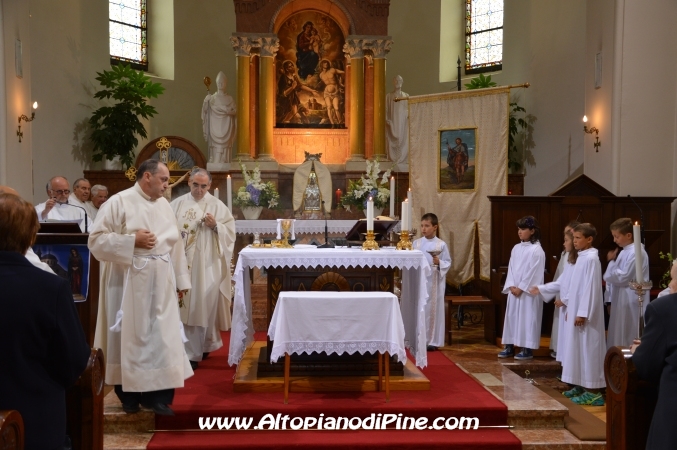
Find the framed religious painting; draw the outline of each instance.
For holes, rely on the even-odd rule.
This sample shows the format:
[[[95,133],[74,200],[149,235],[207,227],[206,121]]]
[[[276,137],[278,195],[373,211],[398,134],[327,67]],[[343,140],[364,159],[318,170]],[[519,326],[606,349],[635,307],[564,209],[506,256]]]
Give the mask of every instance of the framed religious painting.
[[[47,264],[55,274],[69,282],[74,302],[84,302],[87,297],[89,276],[90,258],[90,253],[87,244],[34,244],[32,248],[35,254],[39,257],[42,262]]]
[[[438,131],[438,191],[448,192],[463,191],[472,191],[476,190],[477,146],[477,127],[469,127],[468,128],[442,129]]]
[[[345,38],[339,25],[329,16],[318,11],[305,10],[292,15],[281,26],[277,33],[280,44],[275,61],[276,108],[275,115],[277,128],[345,128],[346,65],[343,50]]]

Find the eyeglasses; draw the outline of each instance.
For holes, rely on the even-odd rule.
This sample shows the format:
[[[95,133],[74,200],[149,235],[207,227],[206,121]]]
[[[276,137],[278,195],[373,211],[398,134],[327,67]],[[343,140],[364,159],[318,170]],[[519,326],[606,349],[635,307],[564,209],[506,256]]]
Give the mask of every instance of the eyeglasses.
[[[70,194],[71,191],[67,189],[65,190],[56,190],[50,189],[50,191],[55,193],[59,195],[66,195]]]
[[[193,182],[192,185],[195,188],[207,189],[208,185],[206,184],[200,184]]]

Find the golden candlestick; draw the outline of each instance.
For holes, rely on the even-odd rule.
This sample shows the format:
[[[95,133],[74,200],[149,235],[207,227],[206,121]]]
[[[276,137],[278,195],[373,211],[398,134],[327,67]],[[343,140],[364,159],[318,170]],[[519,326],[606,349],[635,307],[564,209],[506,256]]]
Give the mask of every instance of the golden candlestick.
[[[368,230],[366,234],[366,237],[364,242],[362,246],[362,250],[381,250],[377,242],[376,244],[375,238],[375,234],[373,230]]]
[[[412,242],[411,241],[409,237],[409,231],[403,230],[402,229],[400,236],[400,240],[397,244],[396,249],[399,250],[413,250]]]

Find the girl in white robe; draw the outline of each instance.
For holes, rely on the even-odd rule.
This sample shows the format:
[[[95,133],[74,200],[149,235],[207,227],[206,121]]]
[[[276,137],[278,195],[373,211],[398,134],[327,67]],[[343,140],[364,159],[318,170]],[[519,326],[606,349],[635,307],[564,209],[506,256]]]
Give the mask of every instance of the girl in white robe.
[[[605,403],[599,389],[605,387],[604,368],[604,359],[606,352],[606,343],[604,323],[601,263],[596,249],[591,246],[597,230],[589,223],[578,225],[574,230],[574,246],[578,251],[578,256],[571,279],[565,325],[566,341],[562,361],[563,368],[562,381],[575,386],[564,394],[577,404],[599,406]]]
[[[498,358],[507,358],[513,356],[517,359],[533,359],[532,349],[538,349],[540,345],[540,334],[542,317],[543,303],[541,296],[529,294],[528,289],[534,286],[542,285],[544,280],[545,254],[539,242],[540,234],[540,229],[534,217],[528,215],[517,221],[518,233],[521,242],[513,248],[503,293],[508,295],[503,331],[502,341],[505,346],[504,350],[498,354]],[[522,349],[519,354],[514,355],[514,345]]]
[[[429,350],[434,350],[438,347],[444,346],[445,318],[445,307],[444,296],[446,284],[446,275],[451,266],[451,258],[446,243],[436,236],[438,227],[438,219],[435,214],[427,213],[421,218],[421,232],[423,237],[413,241],[413,249],[422,251],[432,268],[432,274],[427,281],[428,299],[425,310],[426,314],[427,344]],[[428,252],[434,252],[435,256]]]

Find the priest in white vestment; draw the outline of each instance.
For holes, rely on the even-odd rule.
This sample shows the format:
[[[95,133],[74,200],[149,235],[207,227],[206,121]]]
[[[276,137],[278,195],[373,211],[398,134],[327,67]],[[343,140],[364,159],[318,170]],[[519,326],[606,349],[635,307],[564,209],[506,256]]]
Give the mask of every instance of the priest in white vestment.
[[[173,411],[167,406],[173,400],[174,388],[183,387],[185,379],[193,375],[183,344],[177,290],[181,294],[191,286],[183,245],[171,207],[162,195],[168,186],[169,172],[165,165],[156,160],[146,160],[138,169],[137,182],[134,186],[111,197],[101,208],[89,237],[88,244],[92,254],[101,262],[101,282],[95,346],[103,349],[106,359],[105,383],[113,385],[126,413],[139,412],[139,405],[153,409],[156,414],[173,415]]]
[[[223,347],[220,331],[230,330],[231,277],[230,268],[235,239],[235,221],[230,211],[225,204],[207,191],[211,188],[211,174],[205,169],[197,168],[192,170],[189,182],[190,192],[173,200],[171,204],[184,245],[191,278],[192,290],[182,298],[184,304],[180,311],[185,333],[188,340],[185,344],[186,352],[193,368],[209,353]]]
[[[87,216],[87,227],[85,227],[85,211],[69,202],[70,186],[67,179],[56,175],[47,182],[46,189],[48,200],[35,206],[36,211],[40,222],[55,221],[77,221],[83,233],[86,229],[91,230],[92,224],[92,220]]]
[[[92,187],[90,196],[91,200],[86,202],[86,208],[93,222],[101,206],[108,198],[108,188],[105,186],[97,184]]]

